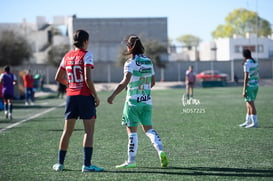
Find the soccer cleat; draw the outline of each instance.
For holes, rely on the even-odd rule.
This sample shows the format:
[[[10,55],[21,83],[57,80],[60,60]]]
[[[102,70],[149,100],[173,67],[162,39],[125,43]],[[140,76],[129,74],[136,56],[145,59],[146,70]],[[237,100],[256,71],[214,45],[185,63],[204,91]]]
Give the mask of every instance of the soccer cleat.
[[[257,128],[258,126],[258,124],[256,124],[252,123],[252,124],[245,126],[245,128]]]
[[[116,168],[136,168],[137,166],[135,162],[131,163],[128,163],[126,160],[126,162],[120,165],[117,165]]]
[[[91,165],[88,167],[89,166],[84,166],[83,164],[82,168],[82,172],[100,172],[104,171],[104,169],[96,166],[95,165]]]
[[[250,124],[247,122],[245,122],[239,125],[241,127],[245,127]]]
[[[64,165],[62,164],[56,163],[58,164],[54,164],[53,166],[53,170],[58,171],[63,171],[64,169]]]
[[[166,155],[166,154],[163,150],[159,155],[160,160],[161,164],[161,167],[167,167],[168,165],[168,161]]]

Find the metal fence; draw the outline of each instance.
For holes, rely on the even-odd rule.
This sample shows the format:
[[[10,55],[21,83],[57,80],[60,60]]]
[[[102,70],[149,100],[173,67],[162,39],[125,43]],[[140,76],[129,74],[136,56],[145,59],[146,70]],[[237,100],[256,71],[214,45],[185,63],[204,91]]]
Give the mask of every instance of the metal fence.
[[[207,70],[217,70],[223,73],[228,74],[229,80],[233,81],[234,75],[236,75],[239,79],[243,79],[243,71],[242,60],[236,60],[232,61],[186,61],[166,62],[166,68],[162,69],[155,67],[156,79],[158,81],[185,81],[185,72],[191,64],[194,68],[194,72],[198,73]],[[121,80],[123,76],[123,67],[118,67],[112,62],[97,62],[95,65],[94,80],[101,82],[117,82]],[[264,79],[273,79],[273,60],[259,60],[260,72],[260,77]]]
[[[185,81],[185,72],[191,64],[194,68],[194,72],[198,73],[205,70],[217,70],[221,72],[229,75],[229,80],[233,80],[235,74],[239,79],[243,79],[243,71],[242,60],[236,60],[232,61],[186,61],[166,62],[166,68],[162,69],[155,66],[156,80],[159,81]],[[119,82],[123,77],[123,67],[117,66],[115,62],[95,62],[95,68],[93,72],[93,78],[95,82]],[[39,74],[44,77],[45,83],[50,84],[55,83],[54,77],[57,70],[57,68],[52,66],[37,64],[21,66],[11,68],[17,72],[22,71],[26,69],[30,68],[34,74]],[[265,79],[273,79],[273,60],[259,60],[260,74],[260,78]]]

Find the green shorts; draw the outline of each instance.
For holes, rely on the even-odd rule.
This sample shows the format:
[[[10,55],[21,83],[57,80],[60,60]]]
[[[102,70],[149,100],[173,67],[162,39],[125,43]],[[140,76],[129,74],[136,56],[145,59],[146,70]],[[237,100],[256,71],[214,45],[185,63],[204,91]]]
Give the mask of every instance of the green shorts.
[[[258,88],[260,87],[257,86],[253,87],[249,87],[249,85],[246,90],[246,93],[245,102],[254,101],[256,100],[257,92],[258,94]]]
[[[143,104],[135,106],[129,106],[127,102],[126,102],[124,106],[122,120],[122,125],[125,125],[129,127],[137,127],[140,122],[143,125],[148,126],[152,125],[152,107],[151,105]]]

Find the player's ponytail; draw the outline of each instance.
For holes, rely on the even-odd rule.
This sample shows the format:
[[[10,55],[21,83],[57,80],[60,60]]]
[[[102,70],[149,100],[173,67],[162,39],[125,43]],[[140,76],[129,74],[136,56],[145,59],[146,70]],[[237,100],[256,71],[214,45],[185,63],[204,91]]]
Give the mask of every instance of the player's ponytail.
[[[89,35],[86,31],[82,30],[78,30],[74,33],[73,37],[73,41],[74,39],[73,45],[78,48],[82,48],[83,46],[84,41],[89,40]]]
[[[135,35],[131,35],[131,37],[130,35],[127,41],[128,53],[133,55],[133,57],[138,54],[143,54],[144,52],[144,48],[139,37]]]
[[[257,62],[252,58],[251,53],[252,52],[248,49],[244,49],[243,52],[243,56],[247,61],[247,59],[251,59],[255,64]]]

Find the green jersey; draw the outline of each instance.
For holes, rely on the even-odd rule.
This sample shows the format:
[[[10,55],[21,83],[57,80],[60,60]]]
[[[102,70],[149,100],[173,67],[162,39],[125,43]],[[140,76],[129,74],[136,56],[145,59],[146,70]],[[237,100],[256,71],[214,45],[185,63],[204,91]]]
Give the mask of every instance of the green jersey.
[[[143,55],[135,55],[134,59],[129,60],[125,63],[124,68],[124,73],[129,72],[132,74],[131,80],[130,81],[127,87],[127,93],[126,102],[127,102],[129,106],[134,106],[144,104],[152,105],[151,88],[151,84],[152,76],[155,74],[154,71],[153,65],[151,59]]]

